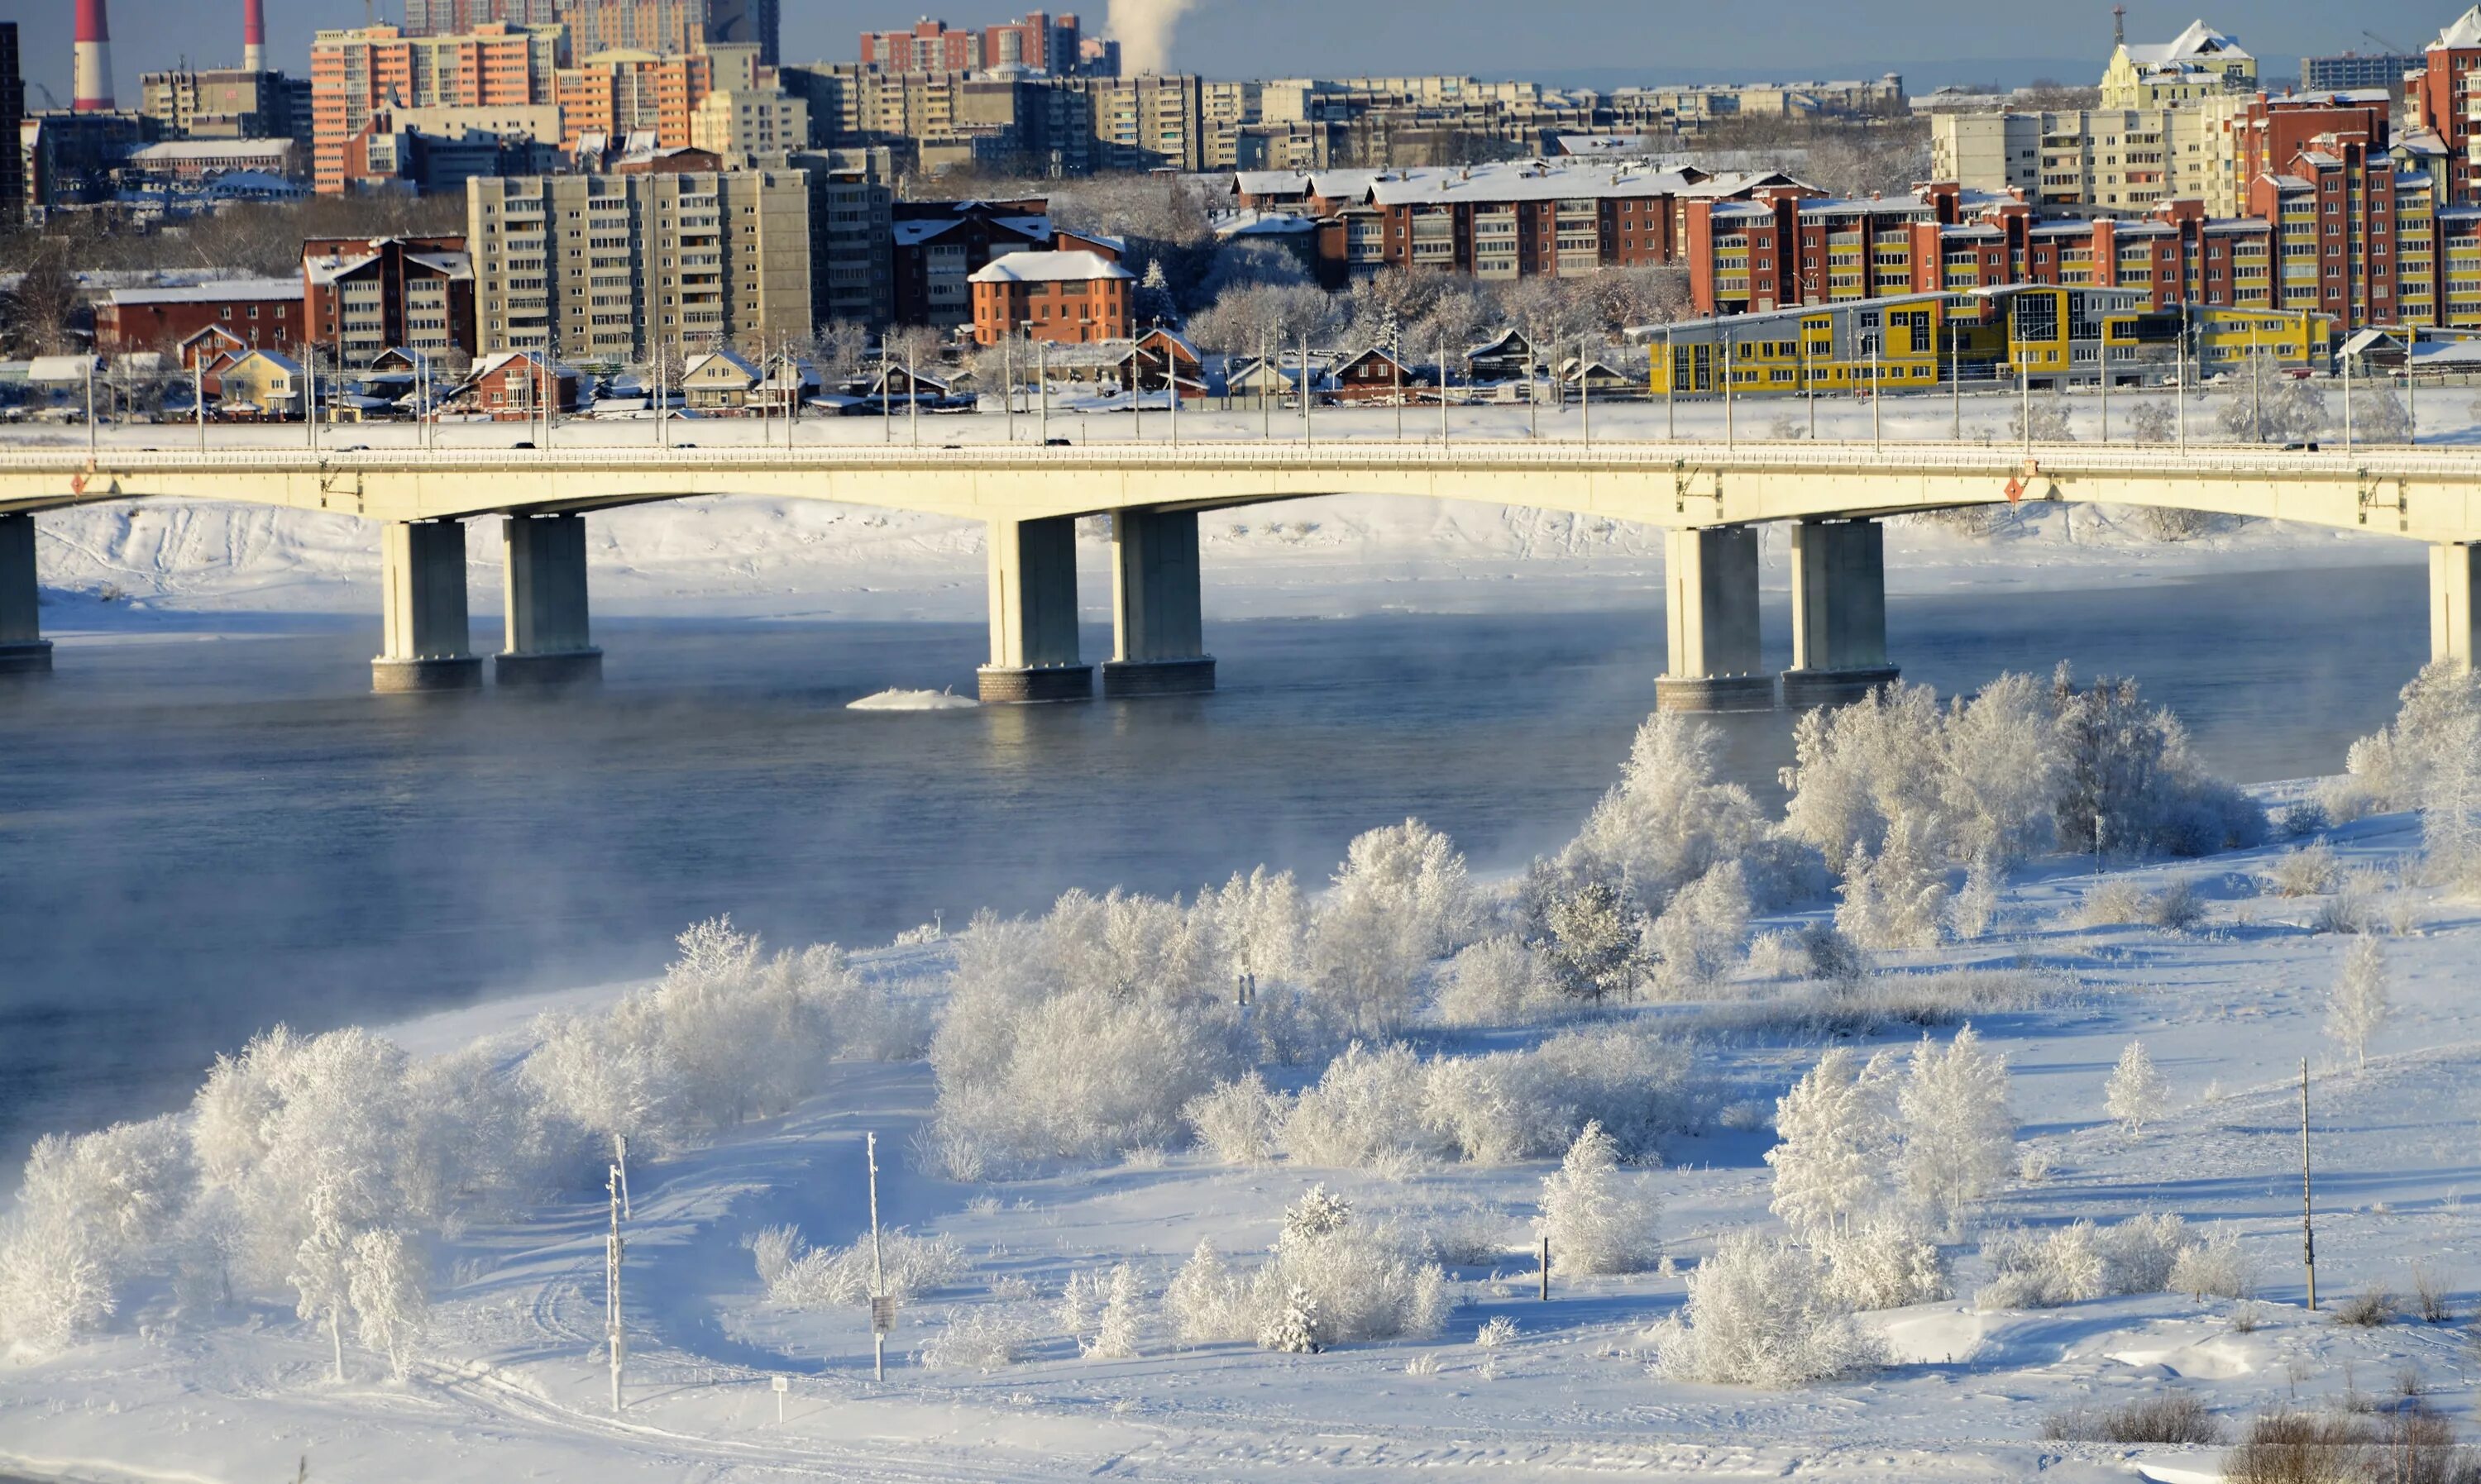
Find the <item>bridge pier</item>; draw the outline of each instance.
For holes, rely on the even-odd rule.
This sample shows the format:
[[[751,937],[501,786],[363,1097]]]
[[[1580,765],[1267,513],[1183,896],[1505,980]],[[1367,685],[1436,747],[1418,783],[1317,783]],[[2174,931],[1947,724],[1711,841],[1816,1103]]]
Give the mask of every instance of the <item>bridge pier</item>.
[[[2469,671],[2481,651],[2481,615],[2476,615],[2474,605],[2476,589],[2481,589],[2481,544],[2442,543],[2431,546],[2431,618],[2434,661],[2449,661]]]
[[[1088,699],[1092,693],[1092,667],[1081,662],[1079,650],[1075,517],[1066,516],[1024,521],[993,520],[988,533],[990,663],[979,670],[979,694],[985,705]]]
[[[1712,713],[1765,711],[1776,706],[1776,677],[1761,672],[1758,531],[1753,525],[1737,525],[1666,532],[1668,672],[1657,681],[1656,704],[1658,710]]]
[[[52,667],[52,644],[40,637],[35,521],[30,513],[0,514],[0,675],[48,673]]]
[[[1848,704],[1866,698],[1873,689],[1897,681],[1900,672],[1887,659],[1884,540],[1883,527],[1876,520],[1806,519],[1793,524],[1790,540],[1793,665],[1781,676],[1784,705],[1797,709]]]
[[[499,684],[553,686],[600,680],[602,652],[590,638],[585,516],[581,514],[511,514],[506,519],[504,540],[506,638],[504,650],[494,658],[494,673]]]
[[[1213,691],[1215,661],[1203,651],[1201,581],[1196,512],[1132,508],[1113,512],[1114,658],[1103,666],[1103,692],[1108,699]]]
[[[476,689],[482,685],[481,659],[470,652],[465,565],[465,526],[457,519],[389,522],[382,532],[383,652],[373,661],[373,690],[384,693]]]

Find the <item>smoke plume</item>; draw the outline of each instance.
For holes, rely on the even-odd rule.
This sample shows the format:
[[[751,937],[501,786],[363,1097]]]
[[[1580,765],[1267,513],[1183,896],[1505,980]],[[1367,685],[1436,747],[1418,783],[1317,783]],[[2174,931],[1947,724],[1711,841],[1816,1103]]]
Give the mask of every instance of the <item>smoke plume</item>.
[[[1169,72],[1172,41],[1181,18],[1198,0],[1110,0],[1109,24],[1110,36],[1120,44],[1123,75]]]

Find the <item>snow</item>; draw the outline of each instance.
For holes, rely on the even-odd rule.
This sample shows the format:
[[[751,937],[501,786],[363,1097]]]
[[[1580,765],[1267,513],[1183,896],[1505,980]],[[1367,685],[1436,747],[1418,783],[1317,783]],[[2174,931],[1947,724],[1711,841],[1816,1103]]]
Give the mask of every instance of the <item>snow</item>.
[[[975,709],[979,703],[974,698],[958,696],[949,691],[891,689],[849,703],[848,710],[881,712],[926,712]]]

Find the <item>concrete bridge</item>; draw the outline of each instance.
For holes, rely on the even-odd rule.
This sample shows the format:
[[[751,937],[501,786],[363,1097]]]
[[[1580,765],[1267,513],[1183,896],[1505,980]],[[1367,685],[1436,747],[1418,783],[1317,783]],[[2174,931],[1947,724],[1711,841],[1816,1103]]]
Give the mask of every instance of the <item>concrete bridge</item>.
[[[1684,710],[1744,710],[1851,699],[1897,674],[1886,650],[1883,516],[2024,500],[2102,502],[2275,518],[2420,541],[2430,545],[2434,653],[2469,664],[2481,637],[2472,603],[2481,557],[2481,454],[2423,449],[2292,452],[2247,446],[1643,441],[1549,443],[1445,438],[1419,443],[1362,440],[953,447],[808,446],[798,448],[149,452],[0,451],[0,669],[47,670],[51,649],[38,632],[33,515],[82,505],[151,499],[224,501],[353,514],[383,525],[384,651],[373,661],[375,690],[412,690],[479,686],[467,625],[464,518],[505,513],[507,647],[494,660],[501,683],[573,681],[600,674],[589,621],[584,520],[599,510],[677,498],[728,494],[810,499],[980,520],[988,527],[990,657],[979,677],[986,702],[1082,699],[1094,688],[1077,635],[1075,519],[1112,516],[1114,654],[1103,666],[1106,696],[1211,690],[1214,664],[1204,644],[1197,516],[1202,511],[1332,494],[1389,494],[1533,507],[1659,527],[1667,531],[1668,672],[1657,682],[1658,705]],[[1780,677],[1760,670],[1758,526],[1791,524],[1794,666]]]

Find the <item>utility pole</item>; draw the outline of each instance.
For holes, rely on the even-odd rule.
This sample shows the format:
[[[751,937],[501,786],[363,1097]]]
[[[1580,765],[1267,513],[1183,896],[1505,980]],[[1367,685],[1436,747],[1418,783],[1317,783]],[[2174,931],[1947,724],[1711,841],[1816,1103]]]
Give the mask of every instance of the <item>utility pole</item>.
[[[1443,336],[1439,346],[1439,393],[1442,417],[1442,441],[1443,451],[1448,445],[1451,436],[1448,395],[1449,377],[1447,346]]]
[[[1397,354],[1391,354],[1395,385],[1395,439],[1400,444],[1403,439],[1404,382],[1401,357]]]
[[[1961,443],[1961,389],[1960,326],[1950,322],[1947,325],[1949,344],[1948,355],[1951,388],[1952,419],[1952,441]]]
[[[1527,394],[1528,413],[1528,438],[1539,440],[1539,383],[1537,356],[1528,337]]]
[[[1007,442],[1014,443],[1015,390],[1012,356],[1015,332],[1012,325],[1003,341],[1004,360],[1004,415]]]
[[[2101,441],[2106,445],[2109,441],[2108,399],[2111,374],[2108,364],[2109,348],[2108,339],[2109,325],[2106,320],[2102,327],[2102,337],[2099,350],[2102,364],[2100,401],[2101,431]]]
[[[2308,1307],[2313,1313],[2317,1308],[2310,1129],[2309,1078],[2307,1059],[2301,1061],[2301,1116],[2304,1259],[2307,1276]]]
[[[1734,387],[1734,340],[1727,326],[1723,331],[1723,397],[1726,419],[1727,449],[1736,446],[1736,401]]]
[[[1590,447],[1590,378],[1591,364],[1588,342],[1580,338],[1580,433],[1583,443]]]
[[[873,1252],[873,1324],[875,1354],[875,1379],[883,1383],[885,1338],[889,1326],[883,1274],[883,1254],[878,1214],[877,1185],[878,1167],[875,1160],[875,1133],[866,1133],[866,1157],[868,1164],[869,1197]]]
[[[912,445],[918,448],[920,443],[918,359],[916,351],[908,346],[906,367],[908,378],[908,418],[909,431]]]
[[[1167,343],[1165,351],[1166,368],[1166,383],[1169,422],[1169,441],[1175,449],[1179,444],[1178,429],[1178,413],[1182,397],[1178,381],[1178,355],[1176,345],[1165,330]]]
[[[1870,393],[1872,420],[1873,449],[1882,447],[1882,404],[1883,384],[1881,367],[1881,344],[1874,338],[1871,345],[1871,364],[1872,379]]]
[[[1810,351],[1804,323],[1800,329],[1800,369],[1808,420],[1808,435],[1814,441],[1816,436],[1816,405],[1814,378],[1810,360]]]
[[[1038,436],[1047,448],[1049,442],[1047,430],[1048,424],[1049,392],[1047,371],[1047,341],[1036,338],[1037,378],[1039,388],[1039,410],[1037,416]]]
[[[1311,409],[1313,398],[1310,341],[1305,332],[1301,342],[1301,361],[1299,390],[1302,420],[1302,440],[1306,449],[1313,441],[1313,430]]]
[[[622,1314],[621,1269],[624,1242],[620,1233],[621,1212],[619,1169],[614,1164],[607,1175],[610,1216],[610,1228],[607,1246],[607,1331],[610,1369],[611,1408],[616,1416],[622,1409],[623,1371],[625,1357],[625,1335]]]
[[[2351,375],[2351,357],[2347,351],[2341,357],[2342,395],[2343,403],[2343,427],[2347,453],[2353,450],[2355,440]]]
[[[624,1218],[634,1219],[630,1202],[627,1163],[628,1156],[628,1140],[625,1133],[615,1133],[614,1137],[615,1160],[614,1167],[617,1173],[622,1214]]]
[[[1538,1300],[1547,1302],[1550,1298],[1550,1288],[1552,1258],[1551,1239],[1547,1235],[1539,1239],[1538,1256]]]
[[[194,362],[194,411],[198,436],[200,453],[207,452],[206,420],[203,400],[203,354]]]
[[[1260,340],[1260,351],[1257,370],[1262,416],[1262,440],[1271,441],[1271,407],[1266,378],[1270,369],[1268,358],[1268,337],[1262,333]],[[1280,381],[1279,367],[1276,373],[1278,385]]]
[[[1664,353],[1666,403],[1666,440],[1677,440],[1676,416],[1678,383],[1677,365],[1673,349],[1673,332],[1667,325],[1664,330]]]
[[[2182,325],[2177,344],[2178,369],[2178,384],[2175,401],[2180,447],[2185,453],[2188,443],[2186,408],[2189,398],[2187,382],[2188,347],[2192,312],[2184,302],[2181,307]]]

